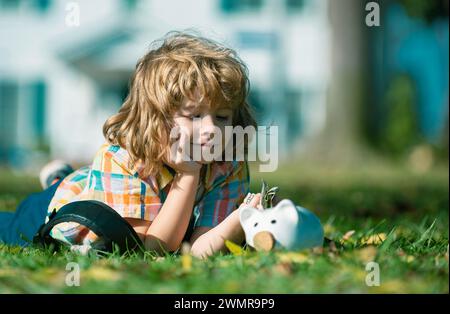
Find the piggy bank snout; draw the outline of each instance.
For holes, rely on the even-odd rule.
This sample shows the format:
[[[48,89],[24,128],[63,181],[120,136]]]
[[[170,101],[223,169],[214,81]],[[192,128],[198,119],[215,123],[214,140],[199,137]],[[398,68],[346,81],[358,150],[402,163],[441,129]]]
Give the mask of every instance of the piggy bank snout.
[[[261,231],[257,233],[256,233],[253,238],[253,243],[256,250],[261,251],[268,251],[272,250],[275,245],[275,239],[272,233],[268,231]]]

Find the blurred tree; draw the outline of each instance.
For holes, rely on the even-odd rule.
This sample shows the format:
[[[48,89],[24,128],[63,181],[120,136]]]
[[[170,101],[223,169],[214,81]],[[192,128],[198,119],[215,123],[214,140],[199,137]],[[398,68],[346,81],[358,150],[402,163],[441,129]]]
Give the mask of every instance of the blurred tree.
[[[313,159],[321,158],[323,161],[340,162],[351,164],[357,159],[363,159],[367,150],[362,144],[362,108],[366,101],[367,81],[367,43],[365,33],[366,27],[364,23],[366,14],[364,1],[356,0],[350,0],[334,1],[328,1],[331,27],[331,73],[329,90],[327,97],[326,126],[321,134],[308,143],[308,148],[306,152]]]
[[[449,118],[447,114],[447,120],[445,126],[445,130],[443,134],[442,141],[442,145],[443,149],[441,157],[445,158],[448,162],[449,154]]]
[[[406,75],[398,75],[393,79],[388,87],[386,94],[385,109],[386,117],[384,123],[385,126],[383,130],[381,147],[388,152],[398,155],[412,148],[412,146],[420,142],[419,128],[416,113],[416,101],[415,88],[412,80]]]

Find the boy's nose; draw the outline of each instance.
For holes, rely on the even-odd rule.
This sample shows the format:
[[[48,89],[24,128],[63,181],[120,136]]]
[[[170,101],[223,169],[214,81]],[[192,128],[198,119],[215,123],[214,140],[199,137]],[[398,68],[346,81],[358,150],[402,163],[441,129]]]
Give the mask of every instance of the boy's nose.
[[[209,139],[213,137],[215,132],[215,125],[213,119],[211,115],[207,115],[205,116],[204,116],[201,122],[201,137],[207,139]]]

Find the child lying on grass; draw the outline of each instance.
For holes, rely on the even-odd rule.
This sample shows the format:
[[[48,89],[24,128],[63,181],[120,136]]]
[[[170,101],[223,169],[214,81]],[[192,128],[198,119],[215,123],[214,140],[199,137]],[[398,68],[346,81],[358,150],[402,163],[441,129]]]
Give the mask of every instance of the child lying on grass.
[[[15,213],[0,213],[0,241],[11,244],[27,245],[20,235],[30,239],[52,211],[57,210],[67,203],[82,200],[98,200],[110,206],[131,224],[145,245],[146,249],[160,252],[177,250],[183,240],[190,241],[192,255],[204,257],[225,249],[224,239],[239,243],[245,240],[237,209],[247,195],[246,204],[256,208],[260,195],[249,194],[249,173],[246,161],[224,161],[220,158],[206,160],[202,157],[198,160],[185,160],[184,156],[188,150],[210,151],[214,130],[218,128],[223,135],[225,126],[255,126],[255,121],[247,104],[248,82],[246,68],[234,51],[209,40],[197,36],[181,33],[172,33],[164,38],[162,45],[150,51],[138,61],[131,83],[129,94],[118,113],[109,118],[103,126],[103,132],[107,142],[96,152],[92,165],[73,171],[67,165],[54,163],[44,169],[45,191],[31,196],[22,202]],[[85,227],[75,223],[61,223],[51,230],[52,237],[72,245],[90,245],[97,239],[96,235]],[[189,131],[173,139],[170,134],[175,126]],[[223,155],[223,151],[213,151],[214,156],[219,157]],[[171,149],[174,141],[178,141],[178,150]],[[222,135],[222,148],[226,147],[225,139]]]

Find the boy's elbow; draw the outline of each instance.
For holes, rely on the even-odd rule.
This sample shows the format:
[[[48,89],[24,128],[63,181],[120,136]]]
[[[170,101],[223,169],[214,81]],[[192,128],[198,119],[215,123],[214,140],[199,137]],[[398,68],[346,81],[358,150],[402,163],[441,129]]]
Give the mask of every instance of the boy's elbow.
[[[164,253],[176,251],[179,247],[180,245],[181,244],[174,241],[165,241],[162,239],[150,234],[147,234],[145,238],[145,246],[146,250],[155,251],[159,253]]]
[[[164,241],[164,244],[167,251],[172,252],[173,252],[179,249],[181,245],[181,240],[179,241],[171,239],[166,240],[168,241]]]
[[[173,252],[179,249],[181,243],[170,243],[168,244],[167,245],[167,249],[169,252]]]

